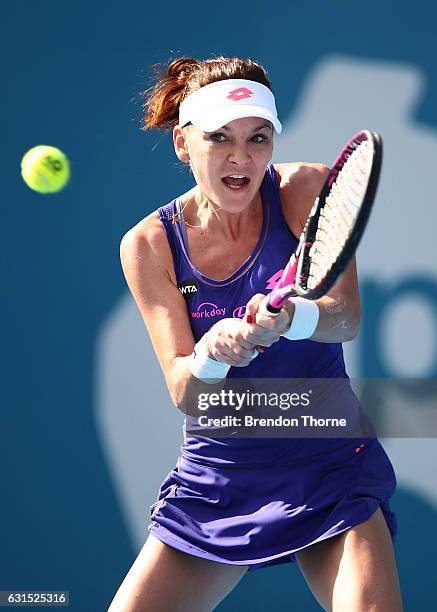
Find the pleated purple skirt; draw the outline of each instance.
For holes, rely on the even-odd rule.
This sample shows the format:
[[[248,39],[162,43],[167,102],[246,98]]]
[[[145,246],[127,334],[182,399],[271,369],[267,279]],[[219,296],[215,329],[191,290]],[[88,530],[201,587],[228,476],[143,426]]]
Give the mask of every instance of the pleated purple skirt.
[[[160,489],[158,499],[150,508],[150,523],[148,529],[159,540],[181,551],[213,561],[239,565],[249,565],[249,571],[277,564],[296,561],[296,552],[315,543],[337,535],[368,519],[381,506],[394,544],[397,530],[396,516],[390,509],[389,500],[396,488],[396,477],[391,463],[380,442],[374,438],[366,439],[343,439],[330,453],[286,463],[248,467],[208,465],[204,460],[198,462],[180,455],[175,467],[167,476]]]

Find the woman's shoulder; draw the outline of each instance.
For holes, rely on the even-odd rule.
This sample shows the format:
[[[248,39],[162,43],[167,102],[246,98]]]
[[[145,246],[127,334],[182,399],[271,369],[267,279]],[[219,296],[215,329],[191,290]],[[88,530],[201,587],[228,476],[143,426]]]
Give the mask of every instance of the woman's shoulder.
[[[171,221],[173,216],[174,208],[173,204],[176,199],[180,199],[183,205],[192,198],[194,191],[194,187],[169,202],[157,208],[135,224],[132,228],[127,231],[123,239],[129,240],[136,239],[152,241],[157,241],[164,240],[167,244],[166,233],[162,219],[167,219]]]
[[[156,259],[161,261],[165,268],[171,270],[173,266],[173,262],[171,250],[165,229],[159,213],[159,209],[156,209],[142,219],[132,227],[123,235],[120,245],[120,252],[122,259],[127,257],[136,259],[138,263],[142,260],[147,260]]]
[[[329,171],[329,167],[321,163],[299,162],[292,162],[288,163],[282,163],[272,164],[277,175],[281,190],[310,190],[317,186],[322,185]]]
[[[139,242],[143,241],[148,242],[154,242],[159,241],[161,237],[165,237],[165,232],[159,214],[159,209],[156,209],[139,221],[124,234],[121,242],[126,245],[133,242]]]
[[[284,215],[289,226],[295,235],[299,236],[303,228],[312,206],[324,183],[329,172],[329,167],[321,163],[299,162],[273,164],[279,185],[281,202]]]

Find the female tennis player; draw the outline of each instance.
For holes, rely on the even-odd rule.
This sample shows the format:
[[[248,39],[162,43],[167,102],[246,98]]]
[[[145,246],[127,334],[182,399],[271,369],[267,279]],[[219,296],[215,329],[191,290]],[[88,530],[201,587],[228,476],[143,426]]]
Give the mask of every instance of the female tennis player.
[[[269,315],[265,308],[266,296],[295,248],[306,219],[329,169],[322,164],[297,162],[271,165],[274,135],[282,130],[266,69],[249,59],[218,57],[201,61],[183,56],[171,62],[146,94],[144,128],[172,129],[177,158],[189,166],[196,183],[193,188],[147,216],[122,238],[121,259],[126,280],[145,322],[175,406],[180,407],[199,380],[213,388],[225,379],[239,378],[324,379],[347,378],[341,344],[355,338],[360,324],[360,304],[355,260],[327,295],[315,301],[290,297],[277,317]],[[158,499],[150,508],[149,536],[115,596],[109,611],[212,611],[248,571],[296,561],[316,599],[325,610],[400,612],[402,603],[393,545],[396,535],[396,518],[388,503],[397,485],[392,465],[377,438],[285,438],[215,437],[189,435],[185,426],[180,456],[161,486]]]

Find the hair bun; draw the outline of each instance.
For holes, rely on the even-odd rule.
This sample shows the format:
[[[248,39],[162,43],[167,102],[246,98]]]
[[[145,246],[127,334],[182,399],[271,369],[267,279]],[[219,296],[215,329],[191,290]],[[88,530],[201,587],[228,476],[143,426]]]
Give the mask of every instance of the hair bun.
[[[174,60],[169,64],[168,68],[167,73],[170,78],[178,78],[182,77],[187,78],[185,77],[193,71],[193,70],[199,63],[196,59],[189,57],[182,57]]]

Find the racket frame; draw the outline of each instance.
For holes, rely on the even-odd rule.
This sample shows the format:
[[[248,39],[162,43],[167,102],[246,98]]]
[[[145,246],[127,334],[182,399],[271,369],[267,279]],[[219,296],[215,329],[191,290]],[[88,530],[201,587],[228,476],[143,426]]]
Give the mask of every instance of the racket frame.
[[[289,261],[277,285],[272,291],[266,307],[270,314],[278,314],[287,298],[293,296],[299,296],[311,300],[316,300],[324,295],[332,288],[344,271],[355,253],[368,221],[377,190],[382,163],[382,137],[376,132],[365,130],[361,130],[350,139],[336,159],[310,212],[300,237],[298,246]],[[317,287],[309,290],[306,286],[311,259],[309,252],[313,244],[317,229],[320,216],[333,185],[343,167],[353,152],[364,140],[371,140],[373,144],[374,155],[365,195],[351,233],[348,237],[339,256],[329,270],[327,274]],[[273,297],[274,304],[269,303]]]

